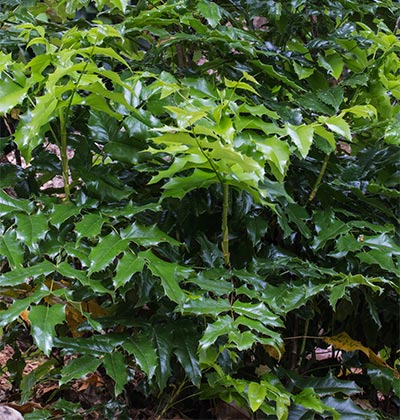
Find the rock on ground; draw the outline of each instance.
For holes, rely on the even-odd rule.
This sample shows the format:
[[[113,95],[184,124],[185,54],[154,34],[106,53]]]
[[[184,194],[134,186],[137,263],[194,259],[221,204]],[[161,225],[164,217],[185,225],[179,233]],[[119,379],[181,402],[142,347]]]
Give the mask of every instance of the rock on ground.
[[[24,420],[21,414],[17,411],[9,407],[4,405],[0,405],[0,420]]]

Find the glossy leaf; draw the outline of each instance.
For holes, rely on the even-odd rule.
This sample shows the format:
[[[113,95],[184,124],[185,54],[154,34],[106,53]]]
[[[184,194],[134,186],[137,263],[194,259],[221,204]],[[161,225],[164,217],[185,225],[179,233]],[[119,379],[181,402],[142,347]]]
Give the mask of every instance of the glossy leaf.
[[[208,325],[204,333],[204,334],[199,343],[201,349],[204,350],[211,346],[219,337],[228,334],[232,329],[232,319],[228,316],[219,317],[217,321],[213,323]]]
[[[313,137],[314,129],[312,126],[306,126],[288,126],[287,129],[288,134],[299,150],[303,158],[306,157],[313,141]]]
[[[118,262],[116,270],[116,274],[113,279],[114,287],[118,288],[124,285],[132,278],[133,274],[137,273],[142,271],[144,267],[146,262],[144,258],[139,258],[131,252],[127,251]]]
[[[0,312],[0,327],[3,327],[11,323],[20,316],[22,312],[28,309],[31,304],[36,304],[40,302],[44,297],[48,295],[48,288],[42,287],[34,291],[32,294],[25,298],[16,300],[11,304],[7,310]]]
[[[167,242],[172,245],[179,245],[180,243],[163,232],[155,226],[147,226],[141,225],[137,223],[133,223],[125,229],[121,231],[121,239],[127,239],[136,243],[139,245],[147,247],[158,244],[163,242]]]
[[[115,352],[109,353],[104,356],[103,363],[108,375],[114,380],[115,384],[115,396],[119,395],[123,390],[128,380],[128,376],[126,366],[126,364],[123,353],[117,351]]]
[[[343,400],[337,398],[331,397],[327,397],[322,400],[325,405],[334,409],[338,414],[338,415],[333,418],[339,419],[340,418],[345,418],[351,420],[361,420],[367,418],[371,420],[378,420],[379,416],[376,411],[368,410],[364,410],[356,405],[350,398]]]
[[[71,360],[61,371],[61,379],[59,380],[59,384],[62,385],[67,383],[74,379],[78,379],[82,378],[88,374],[93,372],[97,369],[101,362],[101,360],[91,355],[83,355]]]
[[[20,240],[24,242],[31,250],[38,250],[38,242],[44,238],[47,232],[48,226],[48,220],[43,213],[38,213],[33,215],[29,215],[22,213],[16,214],[16,220],[18,225],[17,236]]]
[[[183,329],[177,329],[174,335],[174,341],[179,344],[174,348],[174,353],[182,366],[191,382],[198,387],[200,386],[201,372],[199,367],[199,363],[197,355],[197,336],[189,334],[189,330]]]
[[[58,227],[65,221],[71,217],[76,215],[80,213],[80,208],[70,203],[67,204],[56,204],[53,206],[51,214],[49,219],[50,223],[57,227]]]
[[[82,220],[75,225],[75,230],[77,234],[78,239],[86,237],[89,238],[94,238],[100,234],[103,224],[107,221],[99,214],[94,213],[90,213],[83,216]]]
[[[251,382],[248,386],[248,396],[250,407],[252,410],[254,412],[258,410],[264,401],[266,396],[267,392],[266,386],[255,382]]]
[[[49,262],[46,260],[30,267],[17,268],[11,271],[4,274],[0,275],[0,286],[16,286],[29,280],[37,277],[41,275],[46,275],[54,271],[54,265]]]
[[[49,307],[40,305],[32,307],[28,316],[31,323],[32,335],[37,346],[43,351],[45,355],[49,355],[54,344],[54,339],[56,335],[55,326],[64,322],[65,320],[65,306],[60,304],[55,304]]]
[[[334,116],[325,120],[325,122],[329,129],[334,132],[338,134],[348,140],[351,141],[352,137],[350,128],[348,124],[342,117],[338,116]]]
[[[156,351],[158,359],[158,362],[155,369],[155,375],[158,386],[161,392],[166,388],[167,382],[171,375],[171,358],[173,350],[176,344],[173,339],[172,332],[169,328],[164,328],[164,326],[156,326],[153,330],[153,339],[154,347]]]
[[[156,350],[153,345],[151,339],[148,335],[143,334],[135,336],[133,339],[128,340],[124,342],[123,347],[127,352],[135,357],[136,362],[143,371],[148,377],[150,379],[154,376],[157,364],[157,355]]]
[[[21,242],[18,241],[16,232],[12,230],[13,231],[8,230],[4,234],[0,235],[0,254],[6,257],[11,269],[14,269],[18,267],[22,267],[22,265],[24,258],[24,249]]]
[[[110,234],[100,239],[99,243],[90,252],[89,256],[91,263],[88,273],[91,274],[99,271],[103,269],[111,263],[116,256],[126,249],[129,243],[129,239],[122,239],[119,235],[112,231]]]
[[[187,269],[177,264],[166,262],[157,257],[149,250],[139,254],[139,258],[144,258],[150,271],[156,276],[160,278],[161,283],[166,295],[173,301],[177,303],[182,303],[185,299],[184,293],[179,285],[179,281],[189,276],[191,272],[191,269]]]
[[[29,213],[34,209],[33,203],[27,200],[13,198],[4,191],[0,191],[0,217],[11,213],[13,216],[15,212]]]

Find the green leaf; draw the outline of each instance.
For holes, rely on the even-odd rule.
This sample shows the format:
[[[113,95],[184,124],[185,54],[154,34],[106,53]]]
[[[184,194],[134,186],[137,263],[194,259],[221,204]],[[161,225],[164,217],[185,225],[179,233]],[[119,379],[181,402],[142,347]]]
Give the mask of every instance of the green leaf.
[[[54,204],[51,210],[51,214],[49,220],[51,224],[58,228],[59,228],[62,223],[71,217],[76,215],[80,213],[81,209],[77,206],[71,203],[65,203],[61,204]]]
[[[54,368],[57,362],[55,359],[50,359],[42,363],[27,374],[22,378],[21,383],[21,404],[27,403],[32,397],[34,391],[34,387],[37,382],[42,378],[48,375]]]
[[[179,284],[180,281],[187,278],[192,272],[192,270],[174,263],[167,262],[155,256],[151,250],[139,253],[138,256],[145,259],[148,267],[152,273],[154,275],[160,278],[161,284],[167,297],[178,304],[184,303],[185,295]]]
[[[385,142],[388,144],[400,145],[400,118],[396,118],[398,119],[393,119],[388,125],[385,132]]]
[[[324,153],[329,153],[329,151],[334,151],[336,148],[336,144],[335,137],[333,133],[327,130],[322,126],[316,126],[315,129],[315,134],[319,135],[321,137],[325,140],[326,140],[330,147],[329,148],[330,150]]]
[[[359,393],[362,389],[353,381],[346,381],[338,379],[332,375],[324,377],[301,377],[294,373],[290,373],[290,377],[294,379],[295,386],[301,389],[312,388],[315,392],[315,393],[321,396],[330,395],[337,393],[342,393],[349,396]]]
[[[356,118],[364,118],[371,119],[375,117],[377,117],[377,111],[376,109],[373,105],[370,104],[366,105],[356,105],[349,108],[344,109],[342,112],[344,114],[349,113],[353,114]]]
[[[42,136],[43,127],[47,125],[52,118],[58,104],[58,100],[54,97],[54,93],[50,91],[50,93],[37,97],[36,102],[36,107],[31,111],[20,117],[20,121],[16,130],[14,140],[18,147],[22,155],[27,162],[30,162],[32,150],[40,144],[43,140],[43,134]]]
[[[236,89],[241,89],[252,92],[253,93],[257,95],[259,95],[259,94],[252,86],[247,83],[239,81],[233,81],[226,78],[224,80],[226,87]]]
[[[334,53],[330,55],[324,55],[326,56],[319,55],[318,63],[323,67],[337,80],[339,79],[341,75],[343,70],[344,64],[343,60],[339,54],[335,53]]]
[[[216,300],[209,298],[201,297],[197,299],[192,299],[184,303],[183,310],[185,313],[189,313],[197,315],[207,315],[216,316],[223,312],[230,311],[231,307],[229,302],[223,299]]]
[[[0,73],[7,69],[9,65],[13,62],[11,53],[7,54],[7,55],[1,51],[0,54]]]
[[[28,317],[31,323],[31,327],[32,335],[36,344],[44,353],[48,357],[53,346],[53,341],[56,335],[55,326],[64,322],[65,320],[65,305],[55,304],[49,307],[40,305],[32,307],[29,313]]]
[[[16,231],[17,233],[17,237],[27,245],[30,250],[37,250],[39,245],[38,242],[45,238],[48,228],[48,219],[44,214],[40,213],[29,215],[22,213],[18,213],[16,216],[16,220],[18,227]]]
[[[157,245],[162,242],[166,242],[172,245],[179,246],[180,242],[177,241],[159,229],[156,225],[150,226],[145,226],[134,222],[125,229],[120,232],[122,239],[127,239],[134,242],[139,245],[146,247]]]
[[[319,119],[327,125],[329,129],[343,137],[351,142],[352,138],[350,128],[347,122],[340,116],[334,116],[327,119]]]
[[[10,268],[14,269],[18,267],[22,267],[24,259],[24,249],[22,243],[17,240],[17,234],[15,230],[8,230],[2,235],[0,235],[0,253],[7,258]]]
[[[185,370],[186,374],[190,380],[195,386],[200,387],[201,373],[199,366],[199,363],[197,355],[197,349],[198,341],[196,336],[189,329],[179,328],[175,330],[174,340],[178,345],[174,348],[174,352],[179,362]]]
[[[270,166],[274,176],[279,181],[283,181],[290,162],[290,151],[289,147],[286,142],[280,140],[276,137],[269,137],[262,141],[261,140],[257,142],[257,149],[263,153],[264,157]]]
[[[317,234],[314,238],[312,246],[316,250],[323,248],[328,241],[335,238],[340,235],[348,232],[350,228],[345,223],[340,220],[336,219],[333,213],[329,211],[317,211],[314,217],[316,228]]]
[[[311,67],[305,67],[296,62],[293,62],[294,69],[299,78],[299,80],[305,79],[309,77],[314,73],[315,69]]]
[[[103,363],[108,375],[114,380],[115,384],[115,396],[118,396],[123,390],[128,381],[128,376],[126,366],[126,364],[123,353],[117,351],[115,352],[109,353],[104,356]]]
[[[233,287],[232,283],[225,279],[223,275],[216,270],[211,270],[208,272],[204,271],[195,274],[197,275],[188,279],[188,282],[195,284],[202,290],[216,294],[219,296],[233,292]],[[203,248],[204,248],[203,242],[200,242]]]
[[[74,379],[78,379],[82,378],[88,374],[93,372],[97,369],[101,362],[101,360],[94,356],[90,355],[83,355],[71,360],[61,371],[61,378],[59,381],[60,386],[69,382]]]
[[[54,342],[55,346],[62,348],[65,354],[70,355],[74,355],[77,353],[93,356],[104,356],[104,355],[112,352],[117,347],[122,346],[122,345],[126,339],[126,334],[118,334],[109,332],[105,335],[101,335],[95,334],[88,338],[65,337],[59,338],[55,338]]]
[[[41,287],[34,291],[32,294],[25,298],[21,299],[16,299],[13,304],[10,305],[8,309],[0,312],[0,328],[10,324],[19,317],[21,313],[27,309],[31,304],[36,304],[41,301],[41,300],[50,293],[46,287]]]
[[[228,337],[229,344],[230,343],[234,343],[235,347],[240,351],[246,350],[251,348],[252,346],[258,342],[257,338],[253,333],[249,331],[245,331],[242,333],[238,331],[230,331]]]
[[[390,369],[386,368],[382,368],[368,367],[368,371],[367,371],[372,383],[375,387],[378,390],[384,395],[389,395],[390,391],[394,388],[394,383],[395,379],[394,372]]]
[[[362,262],[367,263],[365,264],[371,265],[375,264],[380,266],[384,270],[386,270],[400,276],[400,270],[395,266],[391,255],[385,253],[380,250],[373,249],[367,252],[361,252],[356,254],[357,258]]]
[[[315,392],[312,388],[305,388],[298,394],[293,396],[293,400],[295,403],[315,412],[319,413],[323,413],[325,411],[331,409],[323,403],[320,398]]]
[[[207,115],[204,111],[201,111],[193,109],[189,109],[181,108],[174,106],[165,106],[165,109],[170,112],[177,122],[179,128],[183,128],[192,125],[197,121],[203,118]]]
[[[282,341],[281,337],[279,333],[271,330],[271,329],[266,327],[266,325],[271,325],[270,321],[264,320],[259,320],[248,318],[244,315],[237,317],[233,323],[233,325],[238,326],[245,326],[256,332],[260,335],[269,337],[273,338],[277,345],[281,345]],[[279,326],[277,327],[284,325],[280,322],[272,322],[272,326]]]
[[[218,320],[213,323],[208,325],[199,343],[200,350],[204,350],[211,346],[218,338],[223,335],[227,335],[229,332],[233,330],[232,322],[232,318],[228,315],[224,316],[220,316]]]
[[[209,25],[213,28],[215,28],[218,24],[222,17],[221,11],[219,7],[215,2],[211,2],[207,0],[200,0],[197,4],[197,9],[201,14],[204,18],[206,18]]]
[[[167,384],[168,379],[171,375],[171,366],[170,361],[173,349],[176,344],[173,338],[172,333],[172,329],[166,328],[163,326],[157,326],[153,328],[153,332],[152,336],[154,345],[157,353],[158,358],[158,362],[156,366],[155,374],[158,386],[161,392],[163,391]]]
[[[0,163],[0,188],[11,187],[16,185],[20,182],[24,180],[25,176],[24,170],[17,166],[10,163]],[[2,148],[0,143],[0,145],[0,151]]]
[[[202,188],[206,188],[213,184],[217,183],[218,179],[215,173],[211,172],[207,172],[197,169],[195,169],[192,175],[185,177],[179,177],[174,178],[169,181],[163,186],[164,190],[163,195],[164,198],[169,197],[177,198],[181,199],[189,192],[196,189]]]
[[[34,206],[32,202],[28,200],[21,199],[17,199],[10,196],[4,191],[0,190],[0,216],[2,216],[10,214],[14,215],[16,212],[20,212],[29,213],[33,210]]]
[[[96,237],[100,234],[102,227],[106,220],[102,215],[94,213],[84,214],[80,222],[76,223],[75,228],[77,235],[78,240],[82,238],[86,237],[91,239]]]
[[[259,68],[263,71],[268,75],[277,80],[281,81],[287,85],[295,89],[296,90],[304,91],[304,90],[301,86],[297,85],[294,81],[289,79],[287,75],[276,70],[272,65],[268,64],[264,64],[259,60],[250,60],[250,63]]]
[[[116,274],[113,279],[113,283],[115,288],[121,287],[127,283],[132,277],[135,273],[143,271],[146,261],[143,257],[138,257],[131,252],[127,250],[122,257],[118,262],[116,270]]]
[[[99,243],[90,251],[89,258],[91,262],[88,273],[89,275],[96,272],[100,271],[109,265],[117,255],[124,251],[128,247],[129,243],[129,239],[123,239],[113,231],[105,237],[100,238]]]
[[[299,150],[303,158],[307,156],[313,141],[314,127],[310,126],[303,125],[299,126],[287,125],[287,132]]]
[[[344,93],[342,88],[338,86],[334,87],[324,91],[317,91],[317,95],[320,100],[329,105],[333,107],[335,110],[337,112],[344,99]]]
[[[236,313],[263,322],[263,323],[279,327],[279,326],[283,326],[278,316],[271,312],[262,302],[258,303],[249,303],[243,302],[236,300],[232,306],[232,310]]]
[[[150,380],[154,376],[158,361],[157,360],[157,355],[156,350],[153,345],[150,337],[146,334],[141,334],[135,336],[135,337],[124,342],[122,346],[127,352],[135,357],[136,362]]]
[[[375,411],[368,410],[364,410],[355,404],[350,398],[342,400],[337,398],[331,397],[327,397],[322,400],[325,405],[334,409],[339,414],[333,418],[338,419],[355,420],[366,420],[364,419],[373,420],[378,420],[382,417]]]
[[[337,301],[343,298],[346,294],[346,290],[348,285],[344,283],[332,287],[332,288],[329,294],[329,302],[334,311],[336,308]]]
[[[247,391],[250,407],[253,412],[257,411],[265,400],[267,394],[267,390],[266,386],[255,382],[250,382],[248,386],[248,393]]]
[[[67,278],[77,280],[84,286],[88,287],[92,291],[103,294],[110,294],[113,292],[103,286],[100,280],[89,279],[85,271],[76,269],[66,262],[61,263],[55,267],[56,271]]]
[[[6,113],[11,109],[21,104],[26,96],[29,87],[29,83],[24,87],[22,87],[16,83],[9,79],[4,80],[0,79],[0,95],[1,99],[0,106],[0,114],[4,115]]]
[[[0,287],[9,286],[16,286],[25,282],[32,278],[35,278],[41,275],[46,275],[56,270],[53,264],[46,260],[35,265],[27,267],[21,268],[17,268],[11,271],[4,274],[0,275]]]

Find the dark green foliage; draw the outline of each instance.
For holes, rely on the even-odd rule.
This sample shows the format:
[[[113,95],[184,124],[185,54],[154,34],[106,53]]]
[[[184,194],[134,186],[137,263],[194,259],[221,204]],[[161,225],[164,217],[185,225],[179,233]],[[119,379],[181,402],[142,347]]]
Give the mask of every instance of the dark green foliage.
[[[256,415],[279,419],[322,418],[389,418],[398,411],[400,394],[398,367],[399,284],[398,185],[400,94],[398,4],[390,1],[359,2],[195,1],[97,1],[31,2],[0,1],[0,113],[1,117],[0,206],[0,323],[3,343],[12,345],[20,361],[38,350],[47,360],[25,377],[21,362],[6,365],[16,389],[21,389],[21,404],[31,399],[42,380],[58,380],[57,402],[49,401],[43,410],[29,414],[27,418],[50,418],[56,411],[71,419],[83,407],[67,398],[72,383],[96,371],[111,383],[104,405],[92,408],[108,419],[117,412],[126,417],[134,404],[128,395],[137,395],[162,418],[175,406],[198,418],[206,400],[232,401]],[[342,354],[322,361],[315,356],[331,341]],[[32,346],[21,349],[15,338],[24,333]],[[362,391],[376,411],[356,401]],[[336,339],[342,331],[352,338],[351,346]],[[12,138],[17,148],[16,162],[11,163]],[[385,407],[377,401],[378,390],[387,399]],[[200,407],[198,413],[190,412],[190,406]]]

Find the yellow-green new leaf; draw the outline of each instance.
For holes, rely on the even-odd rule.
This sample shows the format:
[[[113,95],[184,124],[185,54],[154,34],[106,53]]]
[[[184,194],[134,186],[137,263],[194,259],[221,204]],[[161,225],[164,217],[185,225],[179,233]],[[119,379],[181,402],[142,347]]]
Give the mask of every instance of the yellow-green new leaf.
[[[303,158],[307,156],[313,141],[314,127],[309,125],[304,125],[298,126],[288,125],[287,129],[287,133],[295,144],[300,152]]]
[[[348,123],[340,116],[334,116],[325,120],[326,125],[330,128],[329,129],[350,141],[352,140],[350,127]]]
[[[248,387],[248,397],[251,410],[254,412],[258,410],[264,401],[267,393],[267,387],[264,385],[255,382],[251,382]]]

